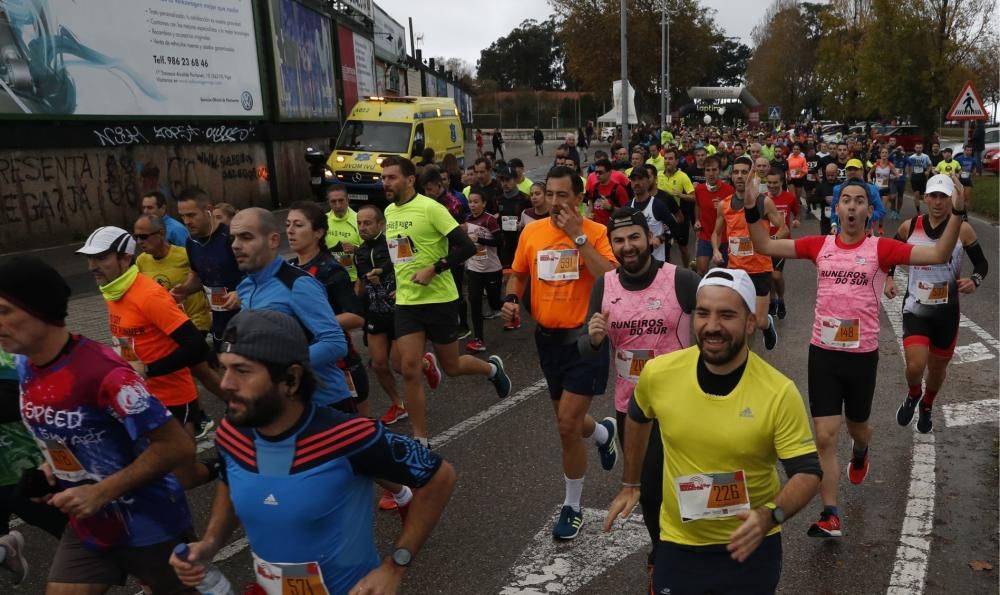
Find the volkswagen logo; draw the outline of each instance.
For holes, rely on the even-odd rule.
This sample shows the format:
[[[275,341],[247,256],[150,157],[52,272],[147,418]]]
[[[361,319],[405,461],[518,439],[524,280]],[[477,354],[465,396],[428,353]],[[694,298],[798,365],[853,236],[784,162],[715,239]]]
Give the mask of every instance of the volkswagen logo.
[[[355,183],[359,183],[361,182],[363,177],[361,173],[355,173],[352,178]]]

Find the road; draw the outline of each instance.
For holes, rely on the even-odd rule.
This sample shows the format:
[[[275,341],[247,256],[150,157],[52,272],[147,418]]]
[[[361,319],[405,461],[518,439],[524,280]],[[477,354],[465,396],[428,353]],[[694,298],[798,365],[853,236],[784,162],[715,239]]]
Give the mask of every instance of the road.
[[[965,317],[958,341],[961,352],[937,401],[934,433],[929,437],[896,426],[894,413],[906,389],[894,304],[882,313],[878,388],[872,418],[875,428],[871,472],[862,487],[842,481],[840,507],[846,535],[839,541],[821,541],[804,536],[821,507],[817,500],[785,525],[782,593],[997,594],[996,571],[974,571],[968,563],[977,560],[998,564],[997,468],[998,320],[998,274],[991,274],[975,295],[962,300]],[[458,486],[441,522],[405,577],[403,593],[481,594],[548,593],[610,594],[647,592],[645,563],[648,544],[640,523],[634,521],[609,536],[600,531],[599,520],[620,485],[621,467],[605,473],[591,448],[583,502],[587,521],[576,542],[555,544],[548,535],[563,494],[558,437],[532,341],[530,320],[518,332],[503,333],[500,321],[486,321],[488,351],[503,356],[514,381],[514,395],[499,403],[491,385],[481,380],[447,379],[427,398],[433,447],[458,468]],[[779,342],[776,351],[760,353],[806,393],[807,349],[815,295],[815,272],[811,263],[794,261],[786,265],[788,317],[778,322]],[[41,593],[55,541],[33,527],[22,526],[33,571],[22,593]],[[72,303],[70,329],[107,341],[103,306],[97,297],[85,297]],[[237,586],[252,581],[250,554],[239,535],[220,555],[219,565]],[[381,551],[389,552],[400,525],[396,513],[377,513],[374,534]],[[509,143],[508,157],[519,156],[526,161],[529,178],[542,179],[546,166],[527,143]],[[211,486],[188,493],[198,529],[203,528],[210,507]],[[980,221],[972,221],[989,259],[998,254],[998,228]],[[611,392],[594,400],[594,417],[613,414]],[[389,401],[373,388],[373,411],[383,412]],[[810,219],[796,235],[817,233],[818,223]],[[844,434],[840,453],[845,462],[851,445]],[[137,590],[134,584],[112,592],[132,595]],[[408,433],[406,421],[392,429]],[[211,412],[219,416],[222,407],[212,403]]]

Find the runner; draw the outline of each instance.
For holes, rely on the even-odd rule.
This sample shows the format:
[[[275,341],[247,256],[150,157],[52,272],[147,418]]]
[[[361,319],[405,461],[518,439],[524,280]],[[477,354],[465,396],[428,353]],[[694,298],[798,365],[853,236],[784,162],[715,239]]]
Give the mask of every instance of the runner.
[[[769,225],[769,233],[772,238],[783,237],[790,237],[791,230],[800,226],[799,214],[800,210],[800,203],[798,198],[788,190],[782,190],[782,172],[772,169],[767,176],[768,196],[773,202],[784,223],[784,236],[781,229],[773,224]],[[785,285],[783,274],[786,259],[780,258],[772,258],[772,276],[773,284],[770,296],[769,315],[775,316],[779,319],[785,319],[787,312],[785,301]]]
[[[206,577],[207,566],[239,524],[246,532],[253,558],[256,582],[265,593],[397,593],[402,577],[442,514],[455,486],[455,469],[431,451],[405,437],[386,431],[380,423],[317,405],[312,400],[317,381],[306,363],[312,354],[300,324],[292,317],[273,311],[244,311],[230,322],[221,359],[225,371],[222,384],[233,394],[227,415],[216,437],[216,444],[225,461],[225,473],[217,488],[204,538],[191,544],[185,561],[172,554],[168,559],[183,584],[195,587]],[[381,561],[373,536],[373,479],[417,486],[392,553]],[[334,493],[337,497],[315,497]]]
[[[467,198],[471,191],[475,189],[486,199],[488,213],[497,214],[497,203],[498,199],[502,194],[502,190],[498,181],[493,178],[492,166],[486,158],[479,157],[474,164],[475,182],[463,189],[463,193]]]
[[[507,164],[514,173],[514,180],[520,192],[526,195],[530,195],[530,189],[533,183],[531,179],[526,177],[525,172],[525,163],[519,158],[512,158]]]
[[[971,204],[972,199],[973,173],[977,166],[977,162],[973,152],[973,148],[971,144],[966,144],[963,149],[963,154],[957,156],[954,161],[960,165],[959,177],[963,189],[966,203]]]
[[[446,209],[457,225],[464,223],[468,216],[468,212],[459,202],[458,198],[450,193],[444,184],[436,167],[428,167],[417,179],[418,192],[424,192],[426,196],[433,198]],[[452,266],[450,270],[458,295],[456,306],[459,325],[458,340],[464,340],[471,337],[472,332],[469,326],[468,319],[469,306],[466,297],[465,270],[464,263],[459,263]],[[463,195],[466,205],[469,197]],[[494,201],[494,208],[499,208],[498,203]]]
[[[611,162],[605,158],[595,161],[595,183],[588,188],[586,198],[589,208],[592,213],[592,219],[599,224],[606,225],[612,212],[616,209],[625,206],[629,199],[626,187],[613,179],[613,174],[618,173],[613,170]]]
[[[588,314],[588,333],[580,336],[578,346],[582,355],[589,356],[604,352],[604,344],[609,344],[616,373],[614,402],[619,445],[624,447],[626,415],[641,369],[653,358],[690,346],[690,327],[699,277],[692,271],[652,258],[652,235],[642,212],[629,208],[615,210],[608,225],[608,232],[614,256],[622,266],[597,278],[591,293]],[[643,465],[641,499],[643,516],[653,547],[649,557],[650,565],[659,539],[659,512],[662,499],[662,445],[657,437],[650,436],[648,457]]]
[[[864,166],[859,159],[850,159],[845,166],[847,181],[841,183],[836,186],[832,197],[831,232],[835,234],[839,224],[838,211],[837,207],[841,191],[848,181],[854,180],[862,182],[862,186],[866,188],[869,196],[869,200],[873,206],[872,215],[866,223],[867,233],[871,234],[876,228],[881,236],[884,231],[883,221],[885,214],[885,209],[880,197],[880,193],[878,187],[871,183],[864,183]]]
[[[892,208],[895,212],[894,219],[899,220],[899,214],[902,208],[906,186],[906,171],[908,163],[908,159],[902,147],[897,145],[890,154],[889,159],[897,174],[895,180],[891,183],[890,194],[893,198],[893,203]]]
[[[509,269],[520,235],[520,220],[522,212],[531,206],[529,197],[518,188],[513,172],[507,164],[498,164],[496,171],[497,180],[500,182],[502,193],[498,199],[498,218],[502,235],[502,241],[499,245],[499,259],[503,269]],[[481,309],[481,299],[470,298],[470,303],[473,310]],[[481,199],[485,202],[484,196],[480,195]]]
[[[192,521],[183,489],[171,471],[195,458],[195,445],[162,403],[151,395],[141,377],[110,349],[84,337],[70,334],[65,327],[70,289],[55,270],[36,257],[13,256],[0,263],[0,348],[16,355],[21,397],[20,408],[24,423],[42,450],[45,500],[70,518],[52,559],[46,587],[49,593],[104,593],[113,585],[123,585],[130,574],[156,593],[179,593],[184,590],[166,562],[174,545],[192,537]]]
[[[167,200],[164,194],[158,191],[152,191],[142,196],[141,207],[143,215],[149,215],[158,217],[163,221],[166,231],[165,235],[168,242],[173,245],[184,247],[189,236],[188,231],[183,224],[172,217],[167,212]]]
[[[626,519],[644,495],[640,490],[640,477],[646,470],[647,445],[651,439],[662,443],[662,504],[659,517],[659,539],[651,583],[652,593],[774,593],[777,587],[782,569],[781,525],[804,507],[814,496],[822,474],[802,399],[793,382],[748,349],[748,341],[755,329],[755,285],[743,270],[713,269],[699,284],[693,322],[697,346],[675,351],[649,362],[642,371],[629,406],[626,435],[626,463],[621,490],[609,507],[604,528],[609,531],[617,518]],[[789,480],[782,487],[775,465],[779,459]],[[659,434],[653,437],[651,420],[659,421]]]
[[[919,401],[918,431],[928,434],[932,429],[931,409],[945,379],[946,371],[956,345],[960,316],[959,296],[974,294],[988,273],[988,264],[973,227],[963,221],[955,247],[947,263],[927,266],[911,266],[903,306],[903,338],[908,394],[897,411],[897,422],[904,427],[910,423]],[[941,240],[944,225],[950,217],[949,187],[941,176],[935,176],[926,196],[928,213],[903,222],[897,230],[896,239],[917,246],[932,246]],[[974,269],[971,277],[961,278],[962,252],[963,248],[973,264]],[[891,299],[897,295],[893,274],[895,270],[890,269],[885,288],[885,295]]]
[[[326,247],[339,265],[346,270],[352,283],[357,280],[357,274],[353,262],[353,252],[361,242],[358,230],[357,219],[357,214],[349,205],[346,185],[335,183],[327,188],[326,197],[330,209],[327,215],[327,231],[325,239]]]
[[[895,179],[899,176],[897,171],[889,158],[890,152],[888,148],[882,147],[879,151],[879,159],[869,168],[868,178],[869,182],[875,184],[883,204],[887,203],[892,210],[890,215],[894,220],[898,220],[899,216],[896,207],[896,197],[892,194],[895,184]]]
[[[931,160],[927,155],[923,154],[923,144],[919,142],[915,144],[914,153],[907,158],[908,164],[908,170],[907,174],[910,179],[911,189],[913,192],[914,206],[917,215],[921,214],[920,203],[926,187],[927,176],[927,172],[933,168]]]
[[[593,397],[605,393],[608,372],[608,353],[595,360],[581,356],[576,344],[586,320],[587,302],[596,278],[613,269],[615,264],[605,228],[580,216],[578,209],[584,194],[584,185],[572,170],[558,166],[549,171],[546,182],[546,197],[551,215],[548,219],[526,227],[519,243],[502,312],[505,321],[512,322],[519,318],[521,302],[530,281],[530,312],[536,323],[535,340],[540,362],[557,418],[562,450],[562,463],[565,480],[565,500],[552,534],[554,538],[567,540],[577,537],[583,521],[581,498],[587,461],[583,438],[591,440],[598,448],[604,469],[611,470],[617,458],[614,436],[616,431],[614,418],[606,418],[597,424],[587,413]]]
[[[794,143],[786,162],[788,170],[788,182],[794,193],[796,198],[801,204],[810,167],[806,156],[802,154],[800,143]]]
[[[754,320],[763,334],[766,350],[773,350],[777,343],[777,334],[773,317],[768,314],[770,293],[773,283],[772,279],[773,265],[771,258],[758,252],[750,240],[751,232],[742,213],[744,208],[739,199],[745,193],[759,191],[759,182],[755,175],[751,177],[749,158],[741,157],[736,160],[733,169],[733,183],[735,192],[719,202],[715,225],[711,238],[713,253],[713,262],[717,267],[723,260],[721,249],[722,237],[728,238],[728,268],[742,270],[748,273],[754,284],[757,295]],[[787,234],[783,219],[770,198],[765,197],[759,209],[764,211],[767,221],[759,224],[761,231],[769,229],[768,223],[780,229],[779,233]],[[747,191],[748,184],[754,184]]]
[[[498,256],[498,247],[502,249],[506,240],[495,217],[485,212],[485,202],[482,196],[474,192],[469,195],[471,213],[468,220],[463,226],[471,241],[476,247],[476,253],[464,263],[469,290],[469,298],[472,305],[473,338],[465,345],[465,349],[472,353],[481,353],[486,351],[483,326],[482,299],[485,292],[490,311],[499,312],[501,305],[501,294],[503,282],[503,267]]]
[[[684,219],[677,227],[677,232],[674,237],[679,249],[682,266],[694,268],[690,263],[688,246],[691,228],[695,219],[694,214],[694,187],[688,175],[678,169],[678,152],[673,149],[667,149],[663,155],[664,169],[660,170],[666,178],[666,185],[664,189],[678,204]]]
[[[548,207],[545,198],[545,186],[544,182],[534,182],[531,187],[530,196],[531,208],[523,210],[519,224],[520,228],[522,229],[532,222],[538,220],[548,217]]]
[[[334,407],[354,413],[355,407],[345,374],[338,366],[338,361],[347,356],[348,350],[344,333],[335,318],[323,286],[307,272],[285,262],[278,254],[281,237],[278,223],[274,215],[265,209],[255,207],[242,210],[233,218],[232,233],[232,249],[240,269],[247,274],[236,288],[244,309],[253,310],[267,309],[285,313],[298,320],[310,337],[310,364],[320,381],[313,399],[318,405]]]
[[[744,193],[753,244],[758,251],[775,257],[811,259],[817,266],[816,313],[809,350],[809,398],[823,472],[820,494],[824,508],[818,521],[809,528],[808,535],[818,537],[841,537],[842,526],[837,507],[839,475],[838,438],[842,416],[846,418],[848,432],[853,440],[852,457],[847,469],[851,484],[858,485],[865,480],[870,467],[869,452],[872,430],[869,420],[876,383],[880,323],[879,298],[889,267],[905,264],[922,266],[945,263],[951,255],[961,228],[964,201],[961,192],[952,192],[953,214],[935,246],[917,246],[865,234],[865,223],[873,214],[874,206],[868,185],[853,178],[844,184],[837,207],[843,226],[836,236],[810,236],[793,240],[773,240],[753,222],[757,221],[753,192]],[[927,186],[941,192],[952,189],[952,180],[934,177]]]
[[[97,228],[75,253],[87,256],[88,269],[94,277],[107,307],[113,350],[142,377],[154,397],[166,407],[188,434],[194,446],[197,424],[203,416],[198,401],[198,392],[190,369],[206,361],[208,349],[203,336],[166,290],[150,277],[141,274],[134,263],[136,243],[126,230],[112,226]],[[199,463],[193,457],[173,471],[186,490],[211,481],[218,473],[213,465]],[[223,393],[216,380],[211,388]]]
[[[629,203],[629,207],[642,212],[653,235],[651,242],[654,258],[662,262],[669,262],[670,240],[679,226],[674,216],[680,216],[679,208],[669,195],[657,191],[654,180],[655,166],[651,165],[646,165],[633,169],[630,175],[633,194],[633,198]]]
[[[460,264],[477,251],[466,234],[439,203],[417,193],[414,187],[415,168],[410,160],[390,157],[382,161],[382,181],[390,204],[385,213],[387,246],[396,272],[396,291],[395,334],[401,358],[405,398],[415,440],[427,445],[426,402],[421,380],[425,361],[437,369],[437,360],[447,376],[480,375],[489,379],[501,399],[510,395],[511,383],[499,356],[491,355],[486,362],[469,355],[459,355],[457,342],[458,328],[454,302],[459,299],[450,268]],[[428,339],[433,344],[436,357],[424,358],[424,346]]]
[[[218,202],[213,205],[212,213],[215,219],[220,223],[228,226],[235,215],[238,211],[233,205],[223,202]]]
[[[694,228],[698,233],[696,247],[697,270],[699,275],[707,273],[713,254],[711,236],[716,224],[719,203],[734,192],[734,188],[729,184],[720,180],[720,162],[718,156],[707,157],[704,164],[705,183],[695,185],[695,211],[696,217]],[[728,240],[725,236],[720,241],[720,251],[723,258],[722,263],[724,267],[728,259]]]

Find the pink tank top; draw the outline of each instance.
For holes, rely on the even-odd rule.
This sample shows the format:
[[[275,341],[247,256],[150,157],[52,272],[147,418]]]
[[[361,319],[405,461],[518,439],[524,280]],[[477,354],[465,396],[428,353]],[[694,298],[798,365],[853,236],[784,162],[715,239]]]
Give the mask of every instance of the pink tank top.
[[[825,240],[816,260],[817,276],[817,292],[814,324],[811,343],[824,349],[857,352],[870,352],[877,349],[880,329],[880,295],[888,274],[880,268],[878,260],[878,237],[868,237],[854,249],[844,249],[836,246],[836,236],[830,235]]]
[[[690,346],[690,314],[684,313],[676,298],[675,277],[676,266],[664,262],[649,287],[641,291],[629,291],[621,285],[617,271],[613,270],[605,273],[602,312],[610,312],[608,335],[613,350],[612,357],[616,373],[615,396],[615,409],[620,412],[625,412],[642,368],[652,358]]]

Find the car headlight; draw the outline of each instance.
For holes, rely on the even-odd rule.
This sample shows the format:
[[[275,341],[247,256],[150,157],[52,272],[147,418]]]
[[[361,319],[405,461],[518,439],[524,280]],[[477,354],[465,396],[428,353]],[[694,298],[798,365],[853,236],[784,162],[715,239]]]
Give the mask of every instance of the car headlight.
[[[377,165],[381,165],[384,159],[383,157],[377,157],[375,161]]]
[[[335,176],[332,170],[328,168],[326,168],[324,172],[324,178],[328,180],[331,180],[335,178]]]
[[[346,161],[344,156],[340,155],[337,155],[335,159],[337,163],[343,163]]]

